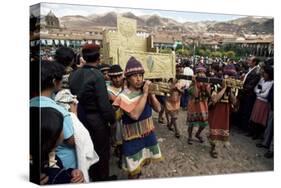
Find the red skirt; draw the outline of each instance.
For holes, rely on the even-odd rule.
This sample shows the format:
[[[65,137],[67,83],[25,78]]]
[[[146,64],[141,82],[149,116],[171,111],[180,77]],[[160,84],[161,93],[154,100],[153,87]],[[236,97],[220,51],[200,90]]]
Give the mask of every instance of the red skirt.
[[[250,120],[255,123],[260,124],[264,126],[266,126],[267,119],[270,108],[268,102],[263,101],[259,99],[256,99],[254,106],[252,111]]]
[[[216,104],[215,105],[214,107],[209,109],[209,117],[208,122],[209,120],[210,135],[210,139],[213,140],[227,141],[229,137],[229,122],[230,108],[230,104],[228,103],[222,103],[220,102]]]

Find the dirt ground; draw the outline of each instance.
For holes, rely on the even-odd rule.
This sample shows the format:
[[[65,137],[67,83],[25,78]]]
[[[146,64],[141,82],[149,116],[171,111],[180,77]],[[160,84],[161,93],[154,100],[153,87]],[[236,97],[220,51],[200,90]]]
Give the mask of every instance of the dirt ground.
[[[153,178],[176,177],[189,176],[208,175],[251,172],[262,171],[272,171],[274,167],[273,159],[268,159],[263,156],[267,149],[263,148],[257,148],[255,144],[262,141],[260,140],[254,140],[244,135],[246,134],[235,127],[232,127],[230,131],[230,144],[225,146],[221,145],[218,148],[219,155],[217,159],[211,158],[209,153],[210,149],[209,141],[207,141],[208,129],[207,127],[202,133],[205,143],[199,143],[195,138],[192,145],[187,145],[187,127],[185,122],[186,118],[186,111],[181,110],[178,121],[179,130],[181,131],[181,136],[179,139],[174,136],[174,132],[168,130],[165,124],[159,124],[157,121],[157,114],[153,114],[153,117],[156,129],[155,130],[164,160],[150,164],[144,167],[142,171],[141,179]],[[123,179],[127,179],[127,174],[117,166],[117,158],[113,156],[111,159],[111,174],[116,174],[119,180]],[[196,130],[194,129],[194,135]]]

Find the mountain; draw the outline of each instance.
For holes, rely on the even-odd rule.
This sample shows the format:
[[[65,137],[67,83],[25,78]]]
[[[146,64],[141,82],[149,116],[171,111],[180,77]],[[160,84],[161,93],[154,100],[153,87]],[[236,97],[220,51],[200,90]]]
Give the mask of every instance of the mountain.
[[[117,25],[117,13],[113,12],[109,12],[105,14],[106,15],[96,17],[96,18],[91,19],[91,21],[92,21],[94,25],[99,26],[108,26],[113,27]]]
[[[261,34],[273,34],[273,18],[248,16],[225,22],[208,21],[194,22],[190,22],[180,23],[175,20],[168,18],[161,17],[155,14],[153,15],[149,15],[137,16],[130,12],[120,14],[125,17],[130,18],[137,20],[137,25],[142,28],[159,29],[174,30],[183,32],[194,33],[201,33],[208,32],[215,33],[238,34],[246,33]],[[92,28],[96,26],[101,26],[116,27],[117,21],[117,12],[109,12],[103,15],[97,14],[92,14],[86,17],[77,15],[71,16],[65,16],[60,18],[61,24],[68,28],[83,28],[87,29]]]
[[[255,22],[256,23],[264,22],[268,20],[268,18],[264,17],[248,16],[246,17],[240,18],[233,20],[229,21],[229,23],[232,23],[238,25],[243,25],[250,24]]]
[[[207,29],[208,32],[217,33],[225,33],[229,34],[234,33],[239,33],[241,29],[241,26],[231,23],[225,22],[220,22],[218,23],[217,23],[211,26],[208,26]]]
[[[72,16],[64,16],[60,18],[60,24],[64,25],[67,28],[79,29],[84,27],[88,27],[92,25],[93,24],[91,20],[87,17],[82,16],[78,15],[74,15]]]
[[[273,27],[274,23],[272,18],[256,17],[249,16],[249,17],[240,18],[238,19],[226,22],[220,22],[208,27],[207,31],[210,32],[222,33],[226,33],[231,34],[231,33],[238,34],[246,33],[253,34],[273,34]]]
[[[142,27],[146,25],[145,21],[146,20],[141,17],[139,17],[130,12],[126,12],[128,13],[123,13],[122,16],[133,19],[137,20],[137,25]]]
[[[266,20],[263,22],[258,22],[250,23],[242,25],[241,31],[242,30],[248,31],[248,33],[272,33],[273,35],[274,31],[274,27],[273,29],[274,22],[273,24],[273,19],[268,19],[270,20]]]

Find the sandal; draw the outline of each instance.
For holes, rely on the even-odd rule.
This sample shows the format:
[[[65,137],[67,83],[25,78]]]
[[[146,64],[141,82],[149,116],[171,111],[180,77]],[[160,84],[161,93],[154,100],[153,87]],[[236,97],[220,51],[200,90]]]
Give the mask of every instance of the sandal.
[[[204,138],[203,140],[202,136],[196,135],[195,137],[198,139],[200,143],[204,143]]]
[[[168,125],[167,124],[167,128],[171,131],[173,131],[173,130],[172,126]]]
[[[163,124],[164,123],[164,119],[163,118],[159,118],[158,120],[158,124],[159,123]]]
[[[140,171],[138,174],[134,175],[128,175],[128,179],[139,179],[142,174]]]
[[[210,154],[212,158],[218,158],[218,154],[215,150],[211,150],[213,151],[210,151]]]
[[[192,139],[190,138],[189,137],[187,141],[189,145],[192,145]]]
[[[118,168],[121,169],[122,169],[122,160],[120,158],[117,163],[118,163]]]
[[[180,134],[179,133],[175,133],[175,136],[176,138],[180,138]]]

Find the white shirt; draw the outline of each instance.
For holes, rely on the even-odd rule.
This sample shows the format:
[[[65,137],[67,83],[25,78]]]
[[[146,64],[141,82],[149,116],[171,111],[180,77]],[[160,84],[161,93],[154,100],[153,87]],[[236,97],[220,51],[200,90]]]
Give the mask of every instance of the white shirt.
[[[267,102],[267,98],[270,90],[273,84],[273,80],[271,81],[265,81],[264,78],[261,78],[259,82],[255,87],[254,90],[256,94],[258,99],[263,101]],[[261,89],[258,89],[258,85],[261,85]]]
[[[193,76],[194,74],[193,70],[189,67],[185,67],[183,71],[183,74],[187,76]],[[189,88],[190,85],[192,81],[186,80],[183,81],[185,82],[181,81],[182,82],[183,82],[185,86],[186,89]]]
[[[78,168],[82,171],[84,176],[85,182],[89,182],[89,176],[88,171],[91,165],[96,163],[99,161],[99,157],[96,152],[94,148],[94,145],[91,139],[90,135],[88,131],[80,121],[76,115],[74,113],[70,112],[71,118],[73,122],[74,134],[75,143],[77,158]]]

